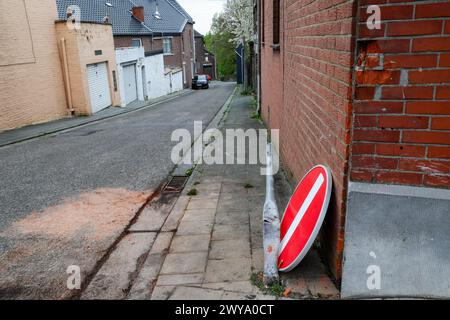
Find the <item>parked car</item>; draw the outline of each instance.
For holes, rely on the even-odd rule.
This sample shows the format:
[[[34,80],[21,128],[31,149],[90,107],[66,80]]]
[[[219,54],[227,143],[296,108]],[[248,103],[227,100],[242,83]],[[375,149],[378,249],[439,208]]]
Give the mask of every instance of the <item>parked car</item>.
[[[205,75],[195,75],[192,82],[192,89],[204,88],[208,89],[209,87],[209,81],[207,76]]]

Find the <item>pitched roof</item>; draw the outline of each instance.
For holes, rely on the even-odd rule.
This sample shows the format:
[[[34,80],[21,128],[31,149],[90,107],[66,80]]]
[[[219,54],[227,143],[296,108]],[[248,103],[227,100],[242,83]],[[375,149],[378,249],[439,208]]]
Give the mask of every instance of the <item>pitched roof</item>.
[[[158,0],[158,10],[162,18],[157,20],[154,16],[156,9],[156,0],[56,0],[59,19],[66,20],[66,15],[67,7],[71,5],[77,5],[81,11],[81,21],[102,22],[105,16],[109,15],[109,22],[113,25],[113,35],[150,35],[153,33],[159,33],[174,34],[181,33],[187,23],[194,23],[192,19],[178,3],[176,0]],[[131,15],[131,9],[135,6],[143,6],[145,19],[144,24],[138,21]],[[107,7],[105,3],[109,2],[113,7]]]
[[[192,18],[179,3],[175,0],[167,0],[168,2],[180,12],[181,12],[190,23],[194,23],[194,20]]]
[[[194,37],[197,38],[204,38],[204,34],[203,36],[201,33],[194,29]]]

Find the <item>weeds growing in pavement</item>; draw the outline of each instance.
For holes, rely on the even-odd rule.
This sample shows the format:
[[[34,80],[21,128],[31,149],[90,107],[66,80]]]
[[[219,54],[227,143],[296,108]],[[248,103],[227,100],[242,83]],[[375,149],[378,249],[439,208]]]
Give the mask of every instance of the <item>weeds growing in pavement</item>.
[[[189,196],[195,196],[199,193],[198,192],[196,188],[192,188],[192,190],[191,188],[187,194]]]
[[[279,297],[283,296],[283,295],[286,290],[285,286],[280,283],[275,283],[271,285],[267,286],[264,283],[263,276],[263,272],[258,272],[260,273],[253,273],[250,280],[252,284],[260,289],[263,293],[268,294]]]
[[[253,89],[254,88],[248,87],[246,88],[241,91],[241,95],[247,96],[249,95],[253,95],[255,93]]]
[[[252,112],[251,117],[253,119],[260,121],[261,119],[261,115],[257,112]]]

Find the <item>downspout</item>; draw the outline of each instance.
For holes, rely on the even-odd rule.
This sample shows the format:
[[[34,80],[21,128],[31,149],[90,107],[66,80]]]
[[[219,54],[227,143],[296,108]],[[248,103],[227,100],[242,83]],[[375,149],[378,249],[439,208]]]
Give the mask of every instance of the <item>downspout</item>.
[[[244,88],[245,88],[244,79],[244,64],[243,59],[244,61],[244,57],[243,53],[242,56],[239,51],[238,53],[238,49],[235,49],[235,53],[238,55],[241,60],[241,70],[239,70],[241,74],[242,78],[242,83]]]
[[[262,36],[261,15],[261,0],[257,0],[257,54],[257,106],[257,111],[261,116],[261,86],[262,88],[261,81],[262,81],[261,76],[261,66],[262,68],[261,59],[261,42]]]
[[[193,58],[193,62],[191,65],[193,68],[192,73],[192,77],[196,74],[198,73],[197,67],[196,54],[196,50],[195,35],[194,24],[192,24],[192,49],[193,53],[192,54]]]
[[[68,107],[69,115],[74,115],[73,103],[72,98],[71,87],[68,64],[66,45],[66,40],[67,39],[63,38],[61,40],[61,44],[63,60],[63,65],[65,84],[66,94]]]

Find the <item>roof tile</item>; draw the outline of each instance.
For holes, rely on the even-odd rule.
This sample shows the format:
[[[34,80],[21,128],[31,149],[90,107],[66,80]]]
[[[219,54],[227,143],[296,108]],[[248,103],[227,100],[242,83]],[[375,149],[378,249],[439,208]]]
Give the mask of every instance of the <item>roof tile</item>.
[[[109,22],[113,25],[113,35],[149,35],[153,33],[163,33],[174,34],[182,32],[187,22],[193,23],[192,19],[176,0],[79,0],[56,0],[59,19],[66,20],[67,7],[71,5],[77,5],[81,11],[81,21],[102,22],[105,16],[109,15]],[[133,6],[143,6],[144,10],[145,20],[144,25],[132,17],[131,10]],[[157,1],[158,3],[158,10],[162,18],[159,20],[154,17]],[[114,7],[107,7],[105,3],[110,3]]]

